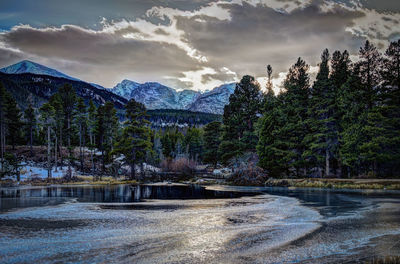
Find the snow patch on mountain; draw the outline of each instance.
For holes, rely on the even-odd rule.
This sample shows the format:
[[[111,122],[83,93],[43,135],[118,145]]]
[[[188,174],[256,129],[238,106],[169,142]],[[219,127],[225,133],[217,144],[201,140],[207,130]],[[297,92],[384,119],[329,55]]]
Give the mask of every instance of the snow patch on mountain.
[[[215,88],[214,89],[199,96],[188,108],[188,110],[192,111],[212,113],[219,114],[223,114],[224,106],[229,103],[229,99],[230,95],[234,93],[236,85],[235,83],[228,83],[230,84],[225,84]]]
[[[173,89],[156,82],[149,82],[142,84],[132,91],[130,97],[134,99],[139,102],[143,103],[148,109],[180,109],[179,105],[177,105],[177,100],[178,96],[176,91]]]
[[[112,87],[112,92],[114,92],[116,94],[126,98],[127,99],[131,99],[131,95],[133,91],[141,85],[141,84],[130,80],[124,79],[123,81],[119,83],[113,88]]]
[[[37,63],[28,60],[24,60],[14,64],[0,69],[0,73],[1,72],[8,74],[18,74],[29,73],[39,75],[46,75],[56,77],[63,78],[76,81],[80,81],[80,80],[69,76],[56,70],[47,67]]]
[[[229,102],[229,97],[234,91],[235,87],[235,83],[225,84],[215,88],[213,90],[203,93],[197,91],[189,90],[177,91],[170,87],[161,84],[157,82],[149,82],[142,84],[128,80],[123,80],[122,82],[117,84],[111,91],[127,99],[133,99],[144,104],[149,109],[178,109],[221,114],[225,105]]]

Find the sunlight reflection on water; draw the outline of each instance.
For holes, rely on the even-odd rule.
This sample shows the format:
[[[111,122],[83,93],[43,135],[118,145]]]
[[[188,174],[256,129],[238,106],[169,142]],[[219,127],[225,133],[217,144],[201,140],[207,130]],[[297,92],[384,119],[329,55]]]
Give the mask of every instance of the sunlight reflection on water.
[[[384,235],[396,237],[399,233],[399,210],[393,210],[392,205],[399,199],[385,200],[384,206],[372,206],[372,199],[333,193],[323,194],[308,192],[295,194],[307,199],[300,202],[299,198],[266,194],[245,197],[213,199],[206,197],[195,199],[172,199],[162,200],[156,199],[139,202],[128,202],[120,203],[120,196],[124,196],[123,200],[128,201],[132,193],[124,187],[116,187],[114,191],[104,192],[101,188],[90,190],[53,190],[54,199],[60,199],[60,195],[73,193],[77,200],[69,196],[68,202],[53,204],[47,202],[36,206],[0,213],[0,259],[2,263],[18,263],[28,260],[42,263],[58,261],[76,263],[110,262],[127,263],[266,263],[328,258],[339,260],[348,256],[354,257],[365,253],[358,248],[354,241],[375,254],[383,254],[382,250],[376,249],[385,245],[380,244],[371,250],[370,239]],[[261,189],[225,187],[212,187],[219,190],[258,191]],[[149,198],[154,190],[145,188],[139,191]],[[353,205],[353,211],[348,209],[341,211],[339,205]],[[88,197],[92,195],[103,202],[94,204]],[[39,190],[31,193],[47,196],[48,192]],[[187,195],[187,190],[179,189],[180,195]],[[372,212],[379,215],[378,219],[368,215]],[[160,191],[164,197],[170,195],[164,191]],[[390,243],[391,238],[386,238],[386,243]],[[337,214],[326,213],[335,210]],[[318,203],[318,197],[324,203]],[[84,203],[77,201],[89,201]],[[325,212],[322,216],[319,212]]]

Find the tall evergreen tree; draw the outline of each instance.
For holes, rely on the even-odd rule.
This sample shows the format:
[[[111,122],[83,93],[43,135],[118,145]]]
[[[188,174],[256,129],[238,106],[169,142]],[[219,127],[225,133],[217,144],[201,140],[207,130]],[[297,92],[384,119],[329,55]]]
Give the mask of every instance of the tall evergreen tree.
[[[78,98],[77,103],[76,109],[75,118],[76,125],[78,129],[79,142],[80,162],[80,169],[83,173],[84,171],[84,148],[86,144],[85,143],[85,137],[88,119],[87,118],[87,108],[82,98]]]
[[[359,68],[356,64],[347,81],[342,87],[340,92],[340,96],[338,100],[339,109],[342,114],[340,121],[340,140],[339,153],[341,162],[345,167],[347,176],[358,173],[360,166],[360,157],[359,148],[362,136],[361,131],[361,125],[359,121],[360,116],[365,112],[365,106],[361,103],[364,99],[364,91],[358,71]]]
[[[337,175],[341,176],[348,173],[345,171],[349,168],[347,166],[343,166],[342,158],[340,154],[341,142],[340,136],[343,134],[343,130],[342,121],[343,117],[346,113],[346,105],[341,103],[341,99],[344,94],[343,89],[344,85],[350,77],[351,73],[351,61],[348,52],[345,50],[344,52],[336,51],[333,53],[331,61],[331,70],[330,79],[334,87],[335,95],[335,122],[337,123],[338,135],[338,141],[335,156],[337,160]]]
[[[214,165],[215,168],[217,164],[217,163],[220,159],[219,147],[221,139],[222,133],[222,126],[221,122],[215,121],[208,124],[204,127],[204,162],[210,163]]]
[[[6,97],[5,103],[6,107],[5,116],[6,121],[7,133],[8,137],[13,149],[15,149],[15,146],[17,141],[21,136],[21,132],[22,120],[21,122],[22,115],[20,110],[15,99],[8,92]]]
[[[395,104],[400,105],[400,39],[397,41],[391,42],[388,48],[385,53],[386,57],[385,64],[383,71],[383,75],[385,83],[385,86],[389,86],[389,91],[387,91],[390,95],[390,100],[393,105]]]
[[[382,65],[382,59],[381,55],[374,45],[367,40],[364,46],[360,48],[359,57],[360,60],[357,63],[358,71],[360,78],[362,85],[363,83],[364,88],[366,107],[367,109],[371,109],[373,105],[375,98],[374,96],[377,94],[377,90],[382,79],[381,77]]]
[[[102,162],[102,167],[101,171],[105,173],[105,165],[111,161],[112,156],[111,152],[112,152],[115,141],[117,134],[119,122],[113,103],[107,101],[106,104],[102,105],[97,108],[95,130],[97,139],[96,143],[98,147],[102,154],[101,156]]]
[[[135,165],[139,163],[143,163],[145,160],[147,151],[149,151],[152,147],[150,132],[149,123],[146,119],[146,110],[144,105],[135,101],[136,100],[131,99],[126,106],[126,120],[124,124],[123,132],[122,136],[119,141],[115,143],[115,148],[113,152],[116,153],[123,154],[126,163],[130,165],[131,169],[131,179],[135,179]]]
[[[25,124],[27,131],[28,140],[30,148],[30,156],[33,157],[33,144],[34,132],[36,125],[37,120],[36,119],[35,110],[32,105],[33,104],[29,104],[27,108],[26,108],[24,112],[24,116]]]
[[[6,137],[6,124],[7,126],[6,119],[6,108],[7,110],[6,100],[8,93],[5,89],[2,83],[0,83],[0,143],[1,163],[1,171],[3,174],[4,170],[4,157],[5,153]]]
[[[95,138],[96,126],[96,107],[91,99],[89,102],[88,115],[87,126],[89,137],[89,146],[91,158],[91,163],[92,173],[94,176],[95,171],[94,154],[94,152],[96,144]]]
[[[59,93],[57,93],[50,98],[49,102],[54,109],[55,113],[54,115],[55,123],[55,147],[54,151],[55,163],[55,169],[57,172],[58,161],[58,157],[60,157],[61,163],[61,167],[63,163],[63,155],[62,151],[63,141],[63,133],[65,117],[64,110],[62,104],[61,97]]]
[[[381,72],[383,81],[374,88],[374,95],[372,107],[364,113],[364,120],[361,132],[364,140],[360,143],[360,157],[365,167],[365,173],[371,174],[375,176],[379,175],[394,176],[400,167],[398,164],[400,157],[400,111],[399,86],[400,42],[391,42],[385,54],[386,56],[383,61]],[[376,79],[380,79],[379,75]]]
[[[184,141],[187,148],[187,151],[189,155],[189,158],[197,161],[202,159],[203,152],[203,148],[204,144],[203,139],[203,132],[201,129],[192,127],[193,128],[189,128],[186,134]]]
[[[267,170],[269,175],[272,177],[278,177],[281,173],[281,164],[276,163],[279,157],[275,151],[274,147],[275,137],[274,133],[276,130],[279,123],[278,117],[279,117],[279,106],[277,98],[274,93],[271,79],[272,73],[272,68],[269,64],[267,67],[267,76],[268,78],[266,88],[267,92],[265,96],[264,104],[262,108],[262,117],[258,121],[258,136],[259,140],[257,144],[257,151],[259,158],[259,166]]]
[[[47,162],[48,174],[48,178],[52,178],[52,172],[51,174],[52,169],[51,156],[51,136],[52,128],[54,125],[54,119],[55,111],[53,107],[49,103],[45,103],[40,109],[40,113],[41,115],[40,119],[44,127],[47,131]]]
[[[264,137],[258,145],[258,152],[260,156],[260,164],[274,174],[276,173],[290,175],[301,176],[305,176],[306,172],[307,164],[303,156],[306,146],[304,139],[308,131],[306,122],[309,91],[309,77],[308,72],[309,66],[300,57],[295,64],[290,68],[285,80],[284,85],[285,91],[279,95],[271,116],[266,117],[261,127],[260,137]],[[272,162],[265,160],[268,158],[273,158]],[[293,173],[292,168],[295,170]]]
[[[61,102],[64,114],[64,128],[67,144],[67,145],[69,152],[69,162],[68,164],[69,172],[71,171],[70,167],[73,159],[73,154],[71,142],[72,134],[72,127],[71,127],[73,119],[74,111],[76,104],[76,92],[74,88],[69,84],[65,84],[65,85],[59,88],[58,93],[60,97]],[[68,177],[71,176],[68,173]]]
[[[222,161],[225,163],[230,159],[246,151],[254,151],[257,141],[257,137],[255,133],[255,124],[257,121],[261,112],[262,96],[259,85],[255,80],[254,77],[246,75],[241,80],[236,86],[234,93],[230,96],[228,104],[224,108],[223,122],[224,124],[223,141],[221,144]]]
[[[303,154],[305,158],[311,159],[312,164],[319,169],[319,176],[322,176],[321,169],[325,167],[324,174],[327,178],[330,174],[330,166],[331,160],[335,157],[338,141],[338,124],[336,118],[336,97],[335,87],[332,80],[329,77],[329,61],[330,59],[329,52],[326,48],[321,55],[321,62],[319,66],[319,71],[317,75],[316,80],[311,90],[311,97],[308,109],[308,119],[306,122],[310,129],[309,133],[305,136],[305,141],[307,145],[307,149]]]

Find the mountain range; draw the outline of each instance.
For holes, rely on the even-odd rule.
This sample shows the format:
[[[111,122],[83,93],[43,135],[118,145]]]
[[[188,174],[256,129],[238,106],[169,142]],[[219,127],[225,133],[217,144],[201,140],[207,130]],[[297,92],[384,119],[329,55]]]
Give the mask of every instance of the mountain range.
[[[225,84],[215,88],[210,91],[203,93],[191,90],[186,90],[178,91],[175,89],[161,84],[157,82],[152,82],[140,83],[125,79],[112,88],[108,89],[93,83],[88,83],[58,71],[31,61],[25,60],[1,69],[0,70],[0,80],[11,93],[15,96],[17,101],[22,108],[27,105],[26,99],[29,98],[39,105],[48,99],[64,83],[69,83],[75,87],[79,96],[83,97],[87,101],[91,99],[99,104],[109,101],[113,101],[117,108],[121,108],[129,99],[133,99],[144,104],[149,109],[167,109],[186,110],[209,113],[222,114],[224,106],[229,102],[229,97],[234,91],[235,87],[235,83]]]

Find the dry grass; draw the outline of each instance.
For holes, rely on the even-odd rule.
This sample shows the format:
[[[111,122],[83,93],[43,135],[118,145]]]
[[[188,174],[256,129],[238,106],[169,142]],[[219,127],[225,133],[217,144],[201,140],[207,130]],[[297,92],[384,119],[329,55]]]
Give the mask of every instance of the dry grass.
[[[267,176],[263,169],[259,167],[254,163],[250,162],[245,164],[241,164],[238,169],[235,170],[229,180],[233,185],[250,186],[259,186],[264,184],[266,179],[267,179]]]
[[[400,256],[386,256],[388,257],[377,259],[373,259],[372,261],[366,262],[364,263],[373,264],[400,264]]]
[[[176,159],[166,159],[161,162],[161,169],[165,172],[171,172],[184,175],[187,176],[192,176],[195,174],[196,166],[197,165],[195,161],[185,158],[180,158]]]
[[[282,186],[293,187],[316,188],[322,188],[345,189],[371,189],[378,190],[382,189],[391,190],[400,190],[400,180],[396,179],[386,179],[388,180],[380,179],[372,179],[374,180],[366,179],[268,179],[265,184],[268,186]]]

